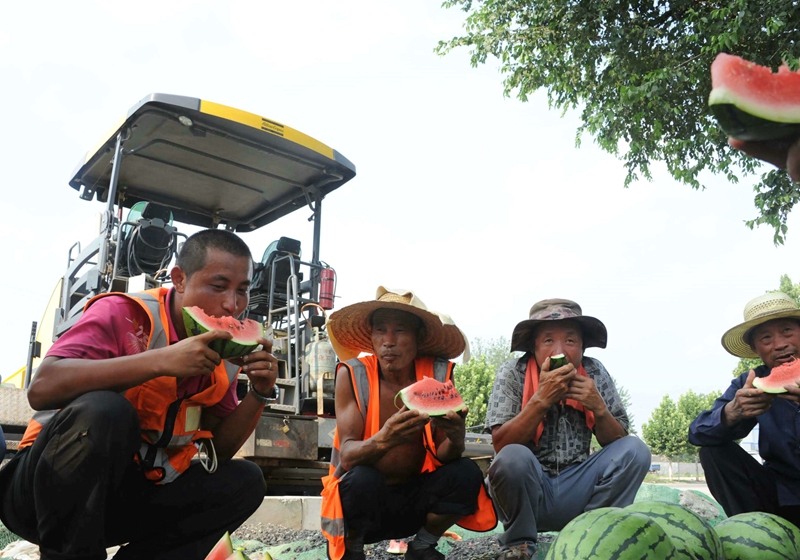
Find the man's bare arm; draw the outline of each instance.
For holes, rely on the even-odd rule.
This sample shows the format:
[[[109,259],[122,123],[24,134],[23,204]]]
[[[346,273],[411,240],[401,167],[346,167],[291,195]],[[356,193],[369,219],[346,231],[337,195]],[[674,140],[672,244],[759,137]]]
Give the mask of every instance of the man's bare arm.
[[[465,420],[468,413],[468,408],[466,407],[459,412],[449,411],[444,417],[432,417],[431,422],[435,428],[434,435],[436,447],[436,453],[438,460],[444,463],[452,461],[461,457],[465,449],[465,435],[466,431]]]
[[[230,414],[223,418],[219,418],[209,411],[204,411],[202,427],[213,432],[215,449],[219,459],[224,460],[231,458],[241,447],[256,427],[260,419],[265,405],[255,398],[252,394],[248,393],[235,409]],[[262,395],[268,395],[272,394],[277,376],[277,359],[271,354],[272,348],[272,341],[262,338],[258,342],[263,346],[263,350],[251,353],[242,358],[229,361],[241,367],[243,372],[249,377],[252,387]]]
[[[421,415],[415,411],[409,411],[404,407],[388,419],[380,431],[370,438],[363,440],[364,424],[358,405],[355,398],[349,373],[345,367],[341,367],[336,377],[335,401],[341,465],[347,471],[359,465],[369,465],[377,463],[391,448],[415,439],[428,420],[428,415]]]
[[[220,362],[220,356],[208,347],[208,343],[217,338],[230,338],[230,334],[224,331],[211,331],[163,348],[147,351],[134,355],[98,360],[50,357],[44,359],[35,376],[28,392],[28,400],[34,411],[61,408],[76,398],[88,392],[102,390],[123,391],[160,376],[186,377],[196,375],[209,375]]]

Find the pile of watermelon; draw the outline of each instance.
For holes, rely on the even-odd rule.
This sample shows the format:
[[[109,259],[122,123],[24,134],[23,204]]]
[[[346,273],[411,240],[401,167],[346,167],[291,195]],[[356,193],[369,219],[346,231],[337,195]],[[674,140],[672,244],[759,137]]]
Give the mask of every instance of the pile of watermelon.
[[[248,556],[244,554],[243,549],[234,549],[229,532],[226,532],[212,549],[206,557],[205,560],[251,560]],[[272,558],[268,552],[264,552],[263,560],[272,560]]]
[[[679,505],[666,502],[639,502],[625,508],[607,507],[589,511],[572,520],[560,533],[548,552],[545,560],[569,560],[595,558],[613,558],[619,560],[795,560],[800,559],[800,529],[782,518],[768,513],[754,512],[733,516],[712,527],[696,513]]]

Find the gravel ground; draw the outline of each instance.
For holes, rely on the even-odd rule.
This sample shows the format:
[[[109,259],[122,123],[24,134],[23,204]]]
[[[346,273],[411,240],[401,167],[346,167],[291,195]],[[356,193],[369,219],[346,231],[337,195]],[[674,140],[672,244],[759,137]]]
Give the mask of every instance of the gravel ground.
[[[257,541],[269,547],[287,544],[284,548],[277,549],[272,557],[289,560],[298,556],[309,557],[313,550],[317,558],[325,558],[326,541],[320,532],[307,530],[297,531],[274,525],[260,525],[243,525],[231,536],[244,542],[245,552],[249,552],[249,542]],[[471,533],[462,542],[449,539],[441,539],[438,549],[446,551],[446,560],[487,560],[495,558],[501,552],[497,540],[497,535],[493,533],[472,537],[476,533]],[[402,556],[387,553],[388,541],[365,546],[366,557],[371,560],[400,560]],[[555,535],[543,534],[539,537],[542,543],[553,540]],[[260,548],[253,548],[253,552],[260,552]],[[250,560],[261,560],[256,556]]]

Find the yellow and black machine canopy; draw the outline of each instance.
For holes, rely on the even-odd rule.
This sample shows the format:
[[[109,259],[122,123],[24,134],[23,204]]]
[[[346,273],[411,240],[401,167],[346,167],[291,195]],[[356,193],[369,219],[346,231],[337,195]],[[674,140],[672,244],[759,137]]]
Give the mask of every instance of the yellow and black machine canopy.
[[[156,93],[147,96],[131,108],[126,116],[78,166],[69,183],[80,192],[81,199],[98,200],[128,208],[141,201],[153,202],[170,208],[177,221],[203,227],[216,227],[220,225],[239,232],[252,231],[304,206],[314,207],[327,195],[354,177],[356,173],[355,166],[340,153],[315,139],[278,122],[247,112],[204,100],[181,96]]]

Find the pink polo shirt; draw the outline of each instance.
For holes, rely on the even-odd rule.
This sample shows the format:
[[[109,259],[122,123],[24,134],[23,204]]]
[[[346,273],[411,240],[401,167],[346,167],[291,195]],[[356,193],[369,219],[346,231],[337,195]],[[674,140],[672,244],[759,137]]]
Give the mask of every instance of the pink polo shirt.
[[[109,296],[100,299],[93,303],[74,326],[57,340],[49,350],[47,356],[66,358],[100,360],[137,354],[146,350],[150,329],[150,320],[143,308],[126,297],[118,296]],[[210,385],[210,377],[202,375],[178,379],[177,392],[178,397],[186,397],[199,393]],[[207,410],[218,417],[225,417],[239,405],[236,393],[236,383],[232,383],[228,391],[220,402]],[[169,343],[174,344],[179,341],[172,319],[171,313],[167,313],[170,338]],[[166,306],[170,308],[174,290],[170,290],[166,298]]]

